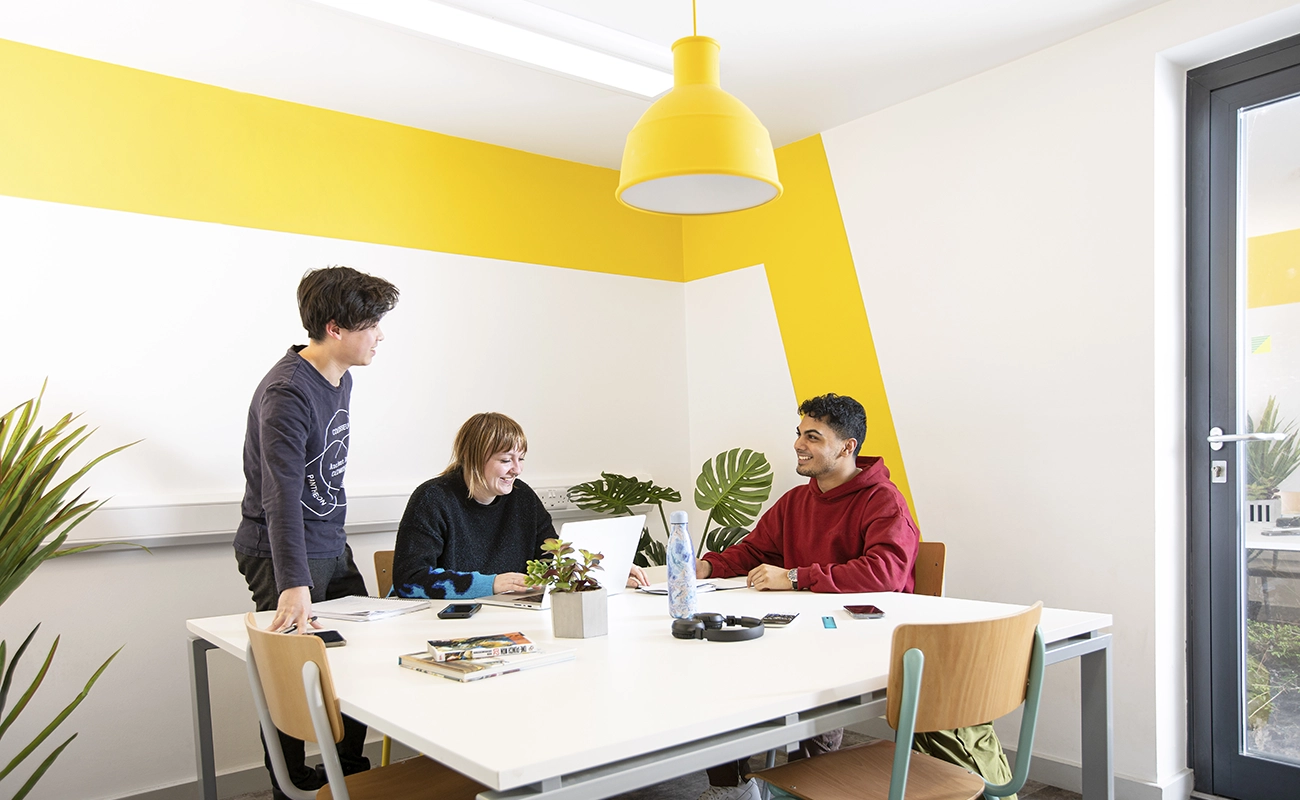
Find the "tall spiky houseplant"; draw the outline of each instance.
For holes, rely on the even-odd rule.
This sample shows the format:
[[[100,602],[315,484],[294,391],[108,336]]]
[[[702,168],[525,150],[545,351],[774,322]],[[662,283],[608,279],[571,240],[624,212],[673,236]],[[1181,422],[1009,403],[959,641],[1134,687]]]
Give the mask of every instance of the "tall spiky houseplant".
[[[1281,421],[1275,396],[1270,396],[1258,421],[1247,415],[1247,431],[1271,433],[1281,432],[1289,435],[1281,441],[1250,442],[1246,446],[1248,500],[1270,500],[1278,497],[1280,484],[1300,466],[1300,438],[1295,435],[1296,425],[1294,420]]]
[[[85,425],[72,428],[78,417],[68,414],[47,429],[35,425],[45,388],[39,394],[0,417],[0,604],[4,603],[23,582],[46,560],[99,547],[95,544],[62,549],[69,533],[102,503],[83,501],[84,490],[68,501],[64,499],[95,464],[130,445],[119,447],[96,457],[56,484],[56,478],[91,433]],[[80,693],[28,743],[20,747],[0,769],[0,796],[25,797],[77,734],[73,733],[44,757],[17,791],[2,785],[60,726],[84,698],[119,651],[120,647],[92,675]],[[5,715],[17,665],[40,627],[36,625],[9,659],[7,641],[0,640],[0,725],[0,745],[49,672],[59,641],[57,636],[33,680]]]

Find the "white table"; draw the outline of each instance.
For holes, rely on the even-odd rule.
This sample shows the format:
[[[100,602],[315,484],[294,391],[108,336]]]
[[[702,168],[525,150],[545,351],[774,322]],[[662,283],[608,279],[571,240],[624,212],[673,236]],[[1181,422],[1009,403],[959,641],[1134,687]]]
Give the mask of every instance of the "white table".
[[[892,629],[901,622],[961,621],[1004,616],[1019,607],[984,602],[889,593],[847,595],[760,592],[744,589],[700,595],[699,610],[757,617],[769,612],[800,613],[794,623],[753,641],[734,643],[677,640],[671,636],[666,597],[627,593],[610,598],[610,635],[586,640],[553,639],[548,612],[486,607],[470,620],[438,620],[433,610],[373,623],[336,623],[350,644],[328,652],[342,711],[491,788],[482,799],[586,800],[606,797],[883,715]],[[1084,800],[1113,800],[1112,718],[1110,684],[1110,614],[1045,609],[1041,620],[1049,664],[1081,658]],[[467,684],[444,680],[398,667],[397,655],[421,649],[427,638],[507,632],[520,629],[543,649],[576,648],[577,660]],[[197,757],[202,798],[216,800],[205,651],[217,647],[243,660],[247,641],[242,614],[189,621]],[[853,620],[841,606],[869,602],[886,610],[883,620]],[[831,615],[838,628],[823,628],[822,616]],[[265,626],[272,614],[265,611],[258,619]]]

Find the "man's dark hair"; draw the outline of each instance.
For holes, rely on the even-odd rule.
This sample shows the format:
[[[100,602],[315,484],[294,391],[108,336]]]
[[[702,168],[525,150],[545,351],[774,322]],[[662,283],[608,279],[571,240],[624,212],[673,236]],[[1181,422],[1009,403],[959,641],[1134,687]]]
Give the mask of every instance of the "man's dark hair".
[[[343,266],[332,266],[308,271],[300,281],[297,292],[298,305],[302,322],[311,340],[324,341],[326,324],[332,321],[345,330],[362,330],[376,326],[382,317],[396,305],[400,291],[389,281]]]
[[[867,426],[865,411],[862,405],[851,397],[830,393],[804,400],[799,409],[799,414],[812,417],[824,422],[842,439],[855,439],[860,449],[864,442]]]

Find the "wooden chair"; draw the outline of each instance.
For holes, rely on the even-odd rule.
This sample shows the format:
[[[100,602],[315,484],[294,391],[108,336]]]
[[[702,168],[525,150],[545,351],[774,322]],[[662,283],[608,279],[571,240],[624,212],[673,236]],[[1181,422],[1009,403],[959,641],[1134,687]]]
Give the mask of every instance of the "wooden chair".
[[[377,585],[377,597],[387,597],[392,587],[392,572],[395,550],[382,550],[374,552],[374,561]],[[380,767],[386,767],[390,764],[391,754],[391,738],[385,734],[382,742]]]
[[[462,775],[422,756],[417,758],[344,777],[335,744],[343,736],[343,725],[324,644],[315,636],[273,633],[259,629],[251,612],[245,617],[249,641],[247,668],[255,702],[276,779],[283,792],[294,800],[365,800],[395,797],[408,798],[438,798],[442,800],[471,800],[487,788]],[[329,784],[315,793],[298,789],[291,783],[276,728],[291,736],[319,744]]]
[[[395,550],[382,550],[374,552],[374,563],[379,597],[387,597],[393,585],[392,573]]]
[[[805,800],[905,800],[970,800],[1003,797],[1021,790],[1028,775],[1041,690],[1044,661],[1043,639],[1037,630],[1042,604],[1038,603],[1026,610],[1008,617],[980,622],[900,625],[894,632],[887,697],[887,722],[895,729],[897,744],[881,740],[753,773],[774,787],[773,795],[787,794]],[[1007,714],[1023,703],[1024,707],[1013,778],[1008,784],[992,785],[962,767],[911,751],[913,734],[976,725]]]
[[[918,544],[918,551],[914,569],[914,594],[937,596],[944,596],[946,548],[943,543],[923,541]]]

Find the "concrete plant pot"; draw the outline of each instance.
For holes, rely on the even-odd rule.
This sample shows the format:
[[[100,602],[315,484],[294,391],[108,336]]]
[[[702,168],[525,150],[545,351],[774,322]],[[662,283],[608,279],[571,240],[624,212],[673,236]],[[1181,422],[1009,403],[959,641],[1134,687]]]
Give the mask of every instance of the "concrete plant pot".
[[[558,638],[591,638],[608,634],[608,603],[606,589],[600,588],[595,590],[576,592],[552,592],[550,596],[554,636]]]

